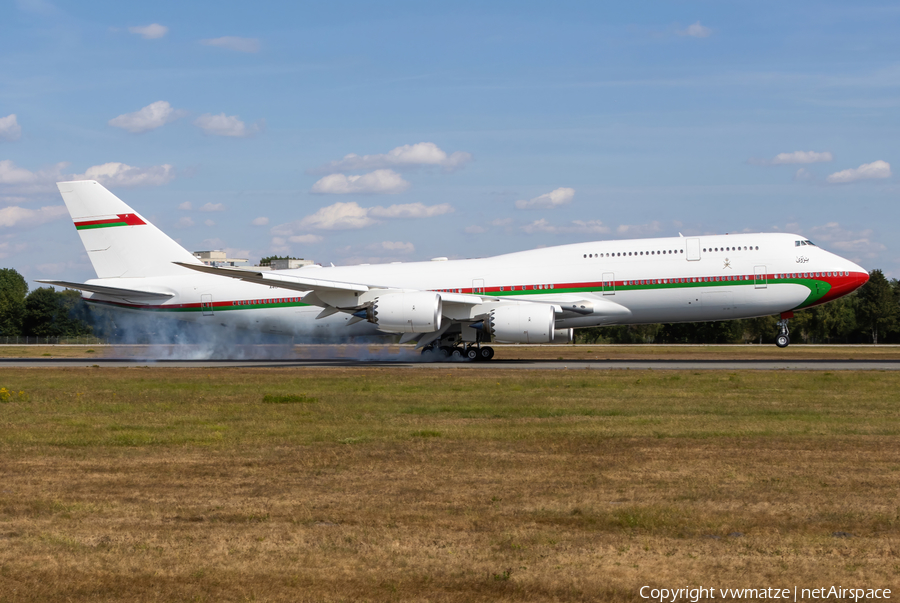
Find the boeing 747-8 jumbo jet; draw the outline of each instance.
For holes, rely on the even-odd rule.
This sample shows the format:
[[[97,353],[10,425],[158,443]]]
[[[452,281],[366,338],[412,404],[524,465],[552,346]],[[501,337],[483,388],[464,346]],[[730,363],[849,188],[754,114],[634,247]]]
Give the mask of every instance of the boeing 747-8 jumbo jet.
[[[570,340],[574,328],[605,325],[726,320],[780,314],[778,347],[789,345],[788,321],[793,311],[836,299],[855,290],[868,280],[868,273],[858,265],[818,247],[804,237],[784,233],[724,235],[605,241],[572,244],[483,258],[340,267],[311,267],[273,272],[206,266],[96,181],[59,182],[58,186],[98,277],[84,283],[50,280],[40,282],[81,290],[86,301],[135,312],[148,312],[217,327],[249,329],[316,339],[337,339],[363,335],[401,335],[401,342],[417,342],[417,347],[436,356],[489,360],[494,353],[488,342],[545,343]]]

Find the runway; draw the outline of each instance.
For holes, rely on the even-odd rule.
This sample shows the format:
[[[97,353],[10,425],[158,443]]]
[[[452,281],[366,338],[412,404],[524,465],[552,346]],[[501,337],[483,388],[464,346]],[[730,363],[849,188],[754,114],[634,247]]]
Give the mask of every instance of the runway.
[[[723,370],[731,371],[748,370],[787,370],[820,371],[872,370],[889,371],[900,370],[900,360],[810,360],[794,359],[772,360],[579,360],[495,360],[488,362],[414,362],[390,360],[320,359],[257,359],[243,360],[217,359],[121,359],[99,358],[95,359],[51,358],[0,358],[0,368],[173,368],[392,368],[415,369],[502,370]]]

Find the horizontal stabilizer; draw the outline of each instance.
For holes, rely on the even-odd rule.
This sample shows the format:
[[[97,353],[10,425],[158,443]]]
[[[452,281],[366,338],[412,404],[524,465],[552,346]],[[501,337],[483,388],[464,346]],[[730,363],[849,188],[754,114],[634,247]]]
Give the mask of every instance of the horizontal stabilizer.
[[[144,291],[98,285],[77,283],[64,281],[50,280],[37,280],[37,282],[72,289],[90,292],[100,294],[107,296],[131,299],[165,299],[173,297],[174,293],[162,292]]]

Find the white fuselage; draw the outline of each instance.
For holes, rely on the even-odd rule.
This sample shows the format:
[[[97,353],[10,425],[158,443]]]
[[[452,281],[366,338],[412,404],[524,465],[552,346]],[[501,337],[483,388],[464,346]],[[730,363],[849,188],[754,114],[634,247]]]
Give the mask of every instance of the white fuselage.
[[[612,302],[622,309],[613,314],[559,315],[556,328],[584,327],[598,325],[723,320],[777,314],[833,299],[852,291],[868,279],[866,271],[855,263],[806,243],[804,237],[781,233],[726,235],[590,242],[519,252],[487,258],[337,267],[311,267],[279,272],[332,281],[359,283],[379,287],[486,295],[512,300],[525,298],[555,304],[580,300]],[[322,308],[303,304],[304,293],[186,271],[182,275],[140,278],[94,279],[90,283],[172,292],[174,296],[163,303],[140,301],[125,303],[96,294],[84,294],[87,300],[129,310],[169,315],[182,320],[319,339],[378,334],[375,325],[363,322],[348,326],[351,316],[341,313],[316,320]]]

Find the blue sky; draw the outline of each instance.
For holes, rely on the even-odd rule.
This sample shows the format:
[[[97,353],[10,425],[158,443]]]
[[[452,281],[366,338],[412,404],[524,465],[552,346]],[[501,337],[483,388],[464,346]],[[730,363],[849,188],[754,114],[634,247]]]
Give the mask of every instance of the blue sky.
[[[747,231],[793,231],[865,266],[900,277],[896,175],[900,76],[900,8],[893,3],[763,2],[473,2],[187,3],[57,2],[23,0],[0,3],[0,262],[29,278],[87,279],[95,276],[53,182],[73,178],[96,178],[190,250],[220,249],[253,260],[275,252],[340,264],[480,256],[586,240]]]

